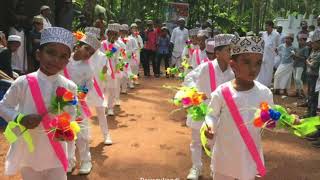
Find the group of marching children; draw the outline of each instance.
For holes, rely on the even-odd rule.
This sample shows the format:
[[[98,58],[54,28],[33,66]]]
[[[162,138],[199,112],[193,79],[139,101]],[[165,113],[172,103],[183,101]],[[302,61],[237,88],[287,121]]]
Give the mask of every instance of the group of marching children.
[[[5,134],[9,137],[18,137],[11,144],[5,164],[5,174],[12,175],[20,172],[24,180],[58,179],[67,180],[67,173],[72,172],[76,165],[75,149],[78,149],[80,166],[78,174],[87,174],[91,173],[92,165],[89,144],[90,135],[89,130],[89,123],[93,109],[96,113],[106,146],[112,144],[105,111],[107,107],[109,116],[114,116],[114,105],[120,105],[120,91],[127,94],[127,85],[131,88],[138,84],[137,75],[139,68],[139,51],[143,46],[141,38],[137,32],[137,24],[132,24],[130,30],[128,25],[115,24],[109,24],[105,34],[106,40],[100,42],[100,29],[93,27],[85,27],[85,33],[73,33],[63,28],[55,27],[44,29],[41,38],[40,47],[36,54],[40,64],[39,71],[19,77],[11,86],[0,103],[0,116],[5,118],[9,124]],[[77,126],[69,122],[76,122]],[[17,128],[21,130],[15,134]]]
[[[207,98],[204,102],[210,109],[209,114],[201,121],[193,121],[190,115],[187,116],[187,124],[191,129],[191,137],[192,141],[190,145],[192,166],[186,179],[196,180],[201,176],[202,166],[202,145],[200,137],[200,129],[204,126],[208,126],[205,135],[209,140],[211,152],[211,164],[212,176],[214,180],[253,180],[257,176],[264,176],[266,171],[264,165],[262,149],[260,138],[260,129],[254,127],[252,122],[257,108],[258,110],[261,102],[266,102],[271,106],[273,103],[273,97],[271,91],[266,87],[255,80],[259,73],[262,62],[264,41],[259,37],[254,36],[248,37],[239,37],[229,34],[220,34],[211,39],[207,39],[208,36],[206,31],[195,29],[190,29],[189,34],[192,42],[188,41],[187,45],[182,56],[186,58],[191,67],[187,72],[182,85],[189,87],[194,87],[200,92],[204,93]]]

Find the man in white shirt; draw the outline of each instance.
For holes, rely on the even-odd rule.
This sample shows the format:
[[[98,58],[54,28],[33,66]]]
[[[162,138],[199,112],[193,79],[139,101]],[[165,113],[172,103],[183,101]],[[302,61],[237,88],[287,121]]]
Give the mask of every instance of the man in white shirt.
[[[275,58],[277,54],[277,48],[280,44],[280,36],[278,32],[277,32],[273,29],[274,25],[275,24],[271,21],[266,21],[266,30],[267,31],[263,32],[262,37],[265,43],[264,47],[263,62],[260,72],[256,80],[268,87],[271,85],[273,74],[273,70]]]
[[[50,22],[49,17],[51,13],[50,7],[45,5],[40,8],[40,13],[39,17],[40,15],[43,19],[43,29],[45,29],[49,27],[53,27],[52,26]]]
[[[185,27],[185,20],[184,18],[180,18],[178,21],[178,27],[177,27],[173,30],[170,42],[171,42],[171,46],[173,47],[172,56],[172,60],[171,65],[174,66],[181,67],[181,58],[183,50],[188,39],[188,31]]]

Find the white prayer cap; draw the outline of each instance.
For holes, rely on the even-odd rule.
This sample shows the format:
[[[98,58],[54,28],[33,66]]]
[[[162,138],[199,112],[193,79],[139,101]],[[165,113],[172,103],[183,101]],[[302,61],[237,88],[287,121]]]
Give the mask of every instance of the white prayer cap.
[[[137,18],[133,21],[136,23],[141,23],[141,20]]]
[[[292,33],[287,33],[286,32],[285,37],[288,37],[294,39],[294,34]]]
[[[219,34],[215,36],[214,35],[215,47],[223,46],[228,45],[232,44],[231,43],[232,38],[236,35],[230,34]]]
[[[208,32],[205,30],[199,30],[197,34],[198,38],[200,36],[204,36],[208,38],[209,36],[208,37]]]
[[[212,38],[211,38],[207,40],[206,43],[206,51],[210,53],[214,53],[215,43],[214,39]]]
[[[234,55],[246,53],[256,53],[263,54],[264,50],[263,51],[264,46],[264,42],[262,38],[257,36],[252,36],[240,37],[234,36],[234,37],[231,41],[231,55]]]
[[[250,31],[246,33],[246,36],[254,36],[254,32],[252,31]]]
[[[315,42],[320,40],[320,30],[318,29],[316,29],[311,37],[311,42]]]
[[[298,38],[301,39],[308,39],[309,35],[304,33],[300,33],[299,35],[298,33]]]
[[[21,37],[17,35],[10,35],[8,38],[8,42],[20,42],[21,44]]]
[[[33,23],[43,23],[43,18],[41,16],[37,15],[38,16],[34,16],[33,19]]]
[[[197,36],[198,33],[200,29],[198,28],[193,28],[195,29],[190,29],[189,32],[189,36]]]
[[[120,30],[127,31],[129,30],[129,26],[126,24],[122,24],[120,28]]]
[[[40,13],[45,10],[50,9],[50,7],[46,5],[42,5],[44,6],[41,6],[40,11]]]
[[[152,20],[148,20],[147,19],[146,24],[151,25],[153,24],[153,21]]]
[[[180,17],[178,20],[179,21],[184,21],[185,23],[185,18]]]
[[[209,18],[206,22],[210,24],[211,26],[212,24],[212,20],[210,19]]]
[[[133,28],[133,27],[137,27],[139,26],[135,23],[132,23],[130,27]]]
[[[112,24],[108,24],[108,28],[107,29],[108,31],[112,31],[119,32],[120,28],[120,25],[118,23],[114,23]]]
[[[94,36],[96,35],[90,34],[85,34],[85,36],[79,41],[89,45],[90,46],[94,49],[96,50],[100,48],[101,44],[99,40]]]
[[[85,34],[90,34],[96,37],[97,38],[101,37],[100,36],[100,32],[102,31],[98,28],[94,27],[86,27],[85,30]]]
[[[71,52],[73,48],[74,37],[73,34],[69,30],[59,27],[52,27],[44,29],[41,35],[40,45],[42,45],[48,43],[60,43],[65,45],[69,47]]]

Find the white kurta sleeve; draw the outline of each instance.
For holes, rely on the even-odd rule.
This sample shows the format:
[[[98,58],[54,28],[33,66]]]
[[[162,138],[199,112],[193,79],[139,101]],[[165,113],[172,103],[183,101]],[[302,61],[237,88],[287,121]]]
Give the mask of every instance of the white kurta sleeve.
[[[144,47],[143,41],[141,36],[139,34],[138,37],[138,42],[140,45],[140,49],[143,49]]]
[[[0,116],[4,118],[8,122],[15,119],[19,113],[20,112],[16,111],[16,108],[21,101],[21,97],[23,97],[25,93],[25,91],[23,91],[23,77],[19,77],[11,86],[8,90],[4,97],[0,102]]]
[[[198,67],[194,69],[186,75],[185,80],[184,78],[183,86],[194,87],[199,88],[199,84],[198,83],[200,74],[201,74],[203,68],[202,67],[204,66],[198,66]]]
[[[211,121],[212,123],[211,122],[214,131],[218,126],[221,112],[221,111],[223,103],[224,103],[221,92],[221,88],[218,87],[211,95],[211,99],[209,104],[208,107],[212,109],[211,110],[210,113],[206,116],[205,120],[207,121]]]

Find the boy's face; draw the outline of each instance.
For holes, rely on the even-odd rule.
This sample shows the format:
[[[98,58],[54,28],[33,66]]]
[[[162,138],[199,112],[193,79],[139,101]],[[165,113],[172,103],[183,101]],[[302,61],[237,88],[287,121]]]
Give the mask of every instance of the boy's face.
[[[36,22],[35,21],[34,26],[37,31],[41,31],[43,28],[43,23]]]
[[[254,53],[247,53],[245,54],[240,54],[237,58],[236,60],[232,60],[230,64],[234,72],[235,72],[236,78],[247,81],[251,81],[255,80],[258,75],[259,74],[262,62],[262,58],[263,56],[262,54]]]
[[[285,37],[285,42],[287,45],[291,45],[292,43],[292,39],[289,37]]]
[[[74,54],[75,57],[79,58],[79,60],[87,60],[95,53],[95,49],[90,46],[86,44],[80,46],[78,46],[75,51]]]
[[[48,44],[44,46],[41,50],[38,50],[36,56],[40,63],[40,70],[45,74],[49,76],[54,75],[58,73],[65,68],[69,61],[70,55],[71,53],[69,47],[63,44],[57,43],[48,43]]]
[[[318,41],[312,42],[311,45],[312,49],[315,50],[320,50],[320,40]]]
[[[216,58],[215,53],[212,53],[207,51],[206,53],[208,58],[208,59],[213,60]]]
[[[12,52],[16,52],[20,46],[22,44],[19,42],[13,41],[9,41],[11,42],[8,42],[8,47],[11,51]]]
[[[226,46],[224,47],[220,50],[216,51],[216,56],[218,60],[223,61],[227,63],[231,62],[230,61],[230,53],[231,49],[230,46]]]
[[[204,36],[198,36],[197,39],[198,39],[198,43],[200,47],[200,49],[204,49],[205,47],[205,43],[206,37]]]
[[[197,36],[190,36],[190,40],[191,40],[193,45],[197,45],[198,43],[198,41]]]
[[[118,37],[118,33],[114,31],[108,31],[107,34],[109,42],[110,42],[114,43],[117,39]]]
[[[299,44],[303,46],[306,45],[306,39],[302,38],[299,38],[298,41]]]

